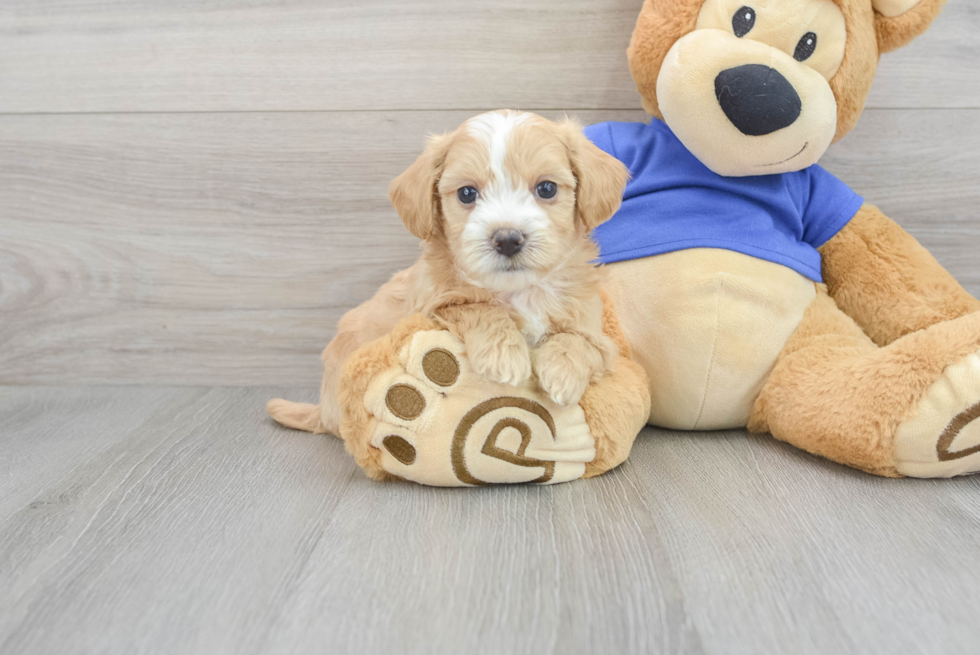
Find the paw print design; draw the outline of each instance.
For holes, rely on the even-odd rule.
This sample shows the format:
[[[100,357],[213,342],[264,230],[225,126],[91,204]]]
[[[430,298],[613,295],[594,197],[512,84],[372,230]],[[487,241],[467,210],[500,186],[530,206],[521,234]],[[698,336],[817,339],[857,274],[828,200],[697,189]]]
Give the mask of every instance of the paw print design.
[[[562,407],[552,402],[531,380],[517,386],[491,382],[474,372],[466,359],[463,344],[446,330],[418,331],[399,352],[399,365],[376,376],[369,385],[363,401],[373,421],[371,445],[382,451],[382,467],[391,474],[420,483],[437,486],[473,486],[504,483],[558,483],[583,477],[586,464],[595,458],[595,443],[580,405]]]
[[[948,367],[920,400],[913,416],[901,424],[897,430],[894,445],[897,470],[904,475],[915,477],[949,477],[980,472],[980,351]]]

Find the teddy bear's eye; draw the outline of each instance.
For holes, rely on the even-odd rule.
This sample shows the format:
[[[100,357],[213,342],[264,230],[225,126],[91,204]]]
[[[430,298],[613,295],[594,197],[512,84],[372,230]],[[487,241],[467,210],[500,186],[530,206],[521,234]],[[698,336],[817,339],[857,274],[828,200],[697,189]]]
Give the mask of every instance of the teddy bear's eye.
[[[742,38],[752,30],[755,24],[756,18],[756,14],[755,10],[747,6],[742,6],[735,14],[732,20],[733,31],[736,37]]]
[[[801,38],[796,47],[794,57],[796,60],[802,62],[810,58],[813,54],[817,46],[817,35],[812,32],[808,32]]]

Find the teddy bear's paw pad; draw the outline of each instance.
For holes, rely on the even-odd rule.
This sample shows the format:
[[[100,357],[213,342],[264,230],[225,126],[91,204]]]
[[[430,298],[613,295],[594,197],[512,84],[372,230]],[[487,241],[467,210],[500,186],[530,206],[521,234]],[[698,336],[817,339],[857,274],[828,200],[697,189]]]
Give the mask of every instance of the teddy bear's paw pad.
[[[383,469],[399,477],[434,486],[461,486],[507,483],[556,483],[580,478],[585,473],[585,464],[595,459],[595,444],[580,406],[560,407],[535,388],[532,381],[518,387],[491,382],[478,375],[468,364],[462,343],[447,331],[435,330],[417,332],[399,354],[399,365],[373,378],[363,401],[374,422],[371,444],[380,450]]]
[[[951,477],[980,471],[980,351],[948,367],[921,399],[912,417],[900,425],[895,435],[895,458],[897,471],[905,476],[931,478],[936,477]]]

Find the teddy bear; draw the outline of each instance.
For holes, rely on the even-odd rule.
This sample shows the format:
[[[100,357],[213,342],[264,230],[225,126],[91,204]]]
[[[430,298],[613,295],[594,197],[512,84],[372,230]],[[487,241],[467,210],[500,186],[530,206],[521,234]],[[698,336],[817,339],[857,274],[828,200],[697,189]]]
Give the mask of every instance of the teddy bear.
[[[603,123],[586,128],[593,142],[628,165],[632,175],[619,213],[594,231],[608,277],[606,285],[635,358],[649,374],[652,425],[684,430],[739,428],[771,435],[808,452],[878,476],[950,477],[980,471],[980,304],[904,229],[816,163],[830,145],[847,135],[860,116],[881,55],[905,45],[924,32],[940,12],[944,0],[645,0],[628,49],[629,66],[651,123]]]
[[[882,477],[948,477],[980,471],[980,305],[912,236],[817,164],[824,151],[856,126],[882,54],[901,47],[925,31],[940,12],[944,0],[645,0],[628,51],[629,66],[651,123],[601,123],[585,129],[594,144],[622,161],[632,174],[617,215],[594,231],[605,276],[603,330],[620,348],[615,372],[591,384],[579,404],[563,407],[552,404],[531,379],[517,388],[484,380],[469,367],[464,346],[447,327],[420,315],[404,319],[386,336],[363,345],[345,361],[336,394],[321,394],[340,409],[339,436],[369,477],[444,486],[477,486],[496,483],[554,483],[598,475],[622,464],[643,424],[683,430],[742,428],[772,436],[818,456]],[[291,414],[316,417],[315,407],[272,400],[268,410],[280,423],[315,431],[328,430]]]

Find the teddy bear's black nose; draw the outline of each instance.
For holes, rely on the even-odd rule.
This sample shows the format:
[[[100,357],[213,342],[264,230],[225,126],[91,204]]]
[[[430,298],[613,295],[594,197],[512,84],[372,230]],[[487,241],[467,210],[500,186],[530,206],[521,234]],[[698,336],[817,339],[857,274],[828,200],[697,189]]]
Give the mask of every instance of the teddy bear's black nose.
[[[725,114],[735,127],[744,134],[751,136],[763,136],[784,128],[794,123],[800,115],[802,107],[801,99],[790,82],[776,70],[765,65],[749,64],[723,71],[715,78],[715,90],[718,101]]]

